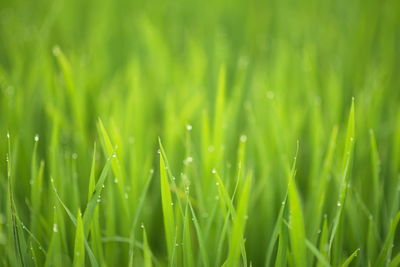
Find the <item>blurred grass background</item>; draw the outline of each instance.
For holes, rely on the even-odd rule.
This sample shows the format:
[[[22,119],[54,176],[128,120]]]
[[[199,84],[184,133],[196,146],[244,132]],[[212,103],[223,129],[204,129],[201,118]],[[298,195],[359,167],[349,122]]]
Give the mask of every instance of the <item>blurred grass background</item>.
[[[286,0],[248,1],[157,1],[0,0],[0,154],[3,159],[0,165],[0,264],[7,266],[21,264],[13,251],[12,217],[9,200],[13,196],[19,220],[30,230],[19,233],[33,249],[26,252],[27,258],[33,253],[38,266],[69,266],[74,260],[75,228],[50,186],[52,177],[61,199],[75,216],[79,208],[84,212],[90,190],[90,177],[93,153],[96,160],[94,171],[97,180],[108,156],[114,151],[119,158],[108,174],[102,199],[93,219],[98,225],[91,226],[88,241],[100,266],[126,266],[130,261],[135,266],[142,266],[144,262],[141,222],[145,225],[154,265],[191,266],[220,266],[229,255],[231,224],[224,233],[225,212],[219,210],[213,170],[217,171],[232,198],[237,181],[239,190],[248,173],[252,173],[252,185],[248,203],[248,217],[244,239],[248,262],[263,267],[276,224],[282,225],[278,242],[273,244],[271,264],[294,266],[298,264],[292,236],[290,212],[285,209],[282,223],[277,219],[288,188],[288,174],[298,147],[295,178],[301,202],[306,237],[333,266],[338,266],[359,247],[359,256],[351,262],[356,266],[380,266],[391,263],[400,250],[395,228],[390,235],[391,221],[399,210],[400,168],[400,2],[395,0],[307,1]],[[165,242],[159,176],[158,136],[162,141],[168,161],[169,174],[174,199],[189,203],[183,193],[189,185],[194,211],[197,215],[205,247],[200,247],[198,230],[190,226],[192,248],[180,246],[171,262]],[[352,154],[348,180],[342,179],[347,123],[353,96],[355,100],[355,148]],[[320,244],[324,218],[327,218],[328,236],[335,238],[334,248],[328,254]],[[342,203],[337,204],[342,183],[349,187],[336,236],[333,229]],[[187,217],[175,208],[176,228],[180,231]],[[318,262],[315,253],[307,249],[306,261],[308,266]],[[140,246],[131,249],[127,240],[133,232]],[[388,236],[394,250],[381,250]],[[154,177],[146,191],[147,178],[154,170]],[[7,171],[6,154],[11,162],[10,178]],[[142,208],[139,200],[142,192],[146,192]],[[193,255],[194,263],[186,262],[188,255]],[[179,243],[185,238],[176,234]],[[287,260],[280,263],[279,254]],[[278,244],[288,250],[279,251]],[[328,158],[331,144],[332,159]]]

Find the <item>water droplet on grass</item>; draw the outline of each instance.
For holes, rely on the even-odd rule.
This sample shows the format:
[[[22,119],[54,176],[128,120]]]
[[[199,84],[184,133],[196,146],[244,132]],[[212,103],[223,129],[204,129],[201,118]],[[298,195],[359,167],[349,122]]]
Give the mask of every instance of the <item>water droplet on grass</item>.
[[[59,47],[60,46],[54,46],[52,50],[52,52],[54,56],[58,56],[59,55],[61,51]]]
[[[267,91],[266,93],[266,97],[269,99],[273,99],[274,97],[275,96],[273,91]]]
[[[53,224],[53,232],[58,232],[58,225],[57,224]]]
[[[37,133],[34,138],[34,141],[37,142],[39,141],[39,136]]]
[[[190,156],[186,158],[183,162],[186,166],[187,165],[193,162],[193,158]]]
[[[341,206],[341,202],[339,200],[337,203],[338,208],[339,207]]]
[[[191,131],[192,129],[192,125],[189,124],[187,125],[186,126],[187,131]]]
[[[240,138],[240,142],[245,143],[247,140],[247,136],[245,135],[241,135]]]

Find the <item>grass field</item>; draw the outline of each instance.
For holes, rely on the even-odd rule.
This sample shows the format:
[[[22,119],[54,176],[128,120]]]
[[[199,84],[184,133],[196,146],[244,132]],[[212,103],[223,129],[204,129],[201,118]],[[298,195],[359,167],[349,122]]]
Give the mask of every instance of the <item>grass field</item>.
[[[299,0],[233,1],[223,0],[130,1],[124,0],[0,0],[0,266],[225,266],[352,266],[391,267],[400,266],[400,98],[400,0],[339,0],[335,1]]]

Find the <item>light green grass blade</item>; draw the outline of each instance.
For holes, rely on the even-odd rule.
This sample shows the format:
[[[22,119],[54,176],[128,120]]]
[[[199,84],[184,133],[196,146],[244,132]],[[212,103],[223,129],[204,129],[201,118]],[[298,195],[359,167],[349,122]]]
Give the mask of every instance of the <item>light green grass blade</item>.
[[[114,158],[112,157],[108,158],[106,163],[97,182],[94,190],[88,203],[87,204],[83,217],[83,221],[85,236],[87,236],[89,232],[91,222],[92,222],[93,215],[98,204],[98,201],[101,197],[101,195],[105,181],[109,173],[110,166],[112,163]]]
[[[328,261],[322,253],[308,240],[306,240],[305,243],[307,247],[314,255],[318,260],[318,263],[320,266],[329,267],[331,266]]]
[[[400,253],[398,253],[391,261],[389,265],[389,267],[396,267],[400,266]]]
[[[62,200],[59,195],[56,188],[55,188],[53,179],[51,179],[51,185],[56,196],[58,200],[61,204],[65,211],[75,227],[76,227],[77,223],[77,219],[76,218]],[[84,238],[84,244],[90,261],[92,266],[96,267],[99,266],[97,261],[94,255],[92,250],[89,245],[85,237]],[[54,220],[55,228],[53,224],[53,233],[54,231],[53,236],[60,236],[54,233],[58,233],[58,231],[59,230],[55,231],[54,230],[55,229],[57,229],[57,223],[56,216]],[[53,246],[59,246],[59,239],[55,239],[57,240],[53,242],[56,244]],[[53,250],[57,251],[57,247]],[[56,210],[55,212],[55,217],[56,215]],[[50,265],[53,263],[49,263]]]
[[[73,265],[75,267],[81,267],[85,266],[85,260],[84,235],[84,231],[81,213],[79,209],[78,213],[75,236],[74,248]]]
[[[280,227],[279,240],[277,251],[276,255],[275,266],[286,266],[287,262],[288,248],[289,248],[288,244],[288,240],[286,228],[284,227]]]
[[[189,204],[187,204],[185,210],[184,218],[183,239],[183,251],[184,265],[188,267],[193,267],[194,265],[194,257],[192,247],[191,231],[190,224],[190,215]]]
[[[353,98],[349,115],[345,145],[343,159],[342,163],[342,167],[340,191],[338,200],[337,204],[337,208],[329,241],[329,254],[331,257],[333,243],[340,223],[342,218],[342,215],[345,204],[346,194],[347,194],[348,182],[350,174],[350,166],[353,154],[354,141],[355,135],[355,115],[354,98]],[[334,259],[338,259],[339,255],[336,254],[332,256]]]
[[[360,250],[359,248],[355,250],[344,262],[341,266],[342,267],[348,267],[352,261],[353,261],[356,256],[357,258],[357,255]]]
[[[144,226],[143,228],[143,251],[144,263],[144,267],[152,267],[152,254],[148,243],[147,236]]]
[[[390,261],[392,251],[392,247],[395,236],[396,230],[400,220],[400,212],[398,212],[396,216],[391,222],[390,226],[389,231],[387,234],[385,241],[379,254],[378,258],[375,263],[374,266],[378,267],[379,266],[387,266],[387,265]]]
[[[193,222],[195,227],[198,241],[199,245],[200,254],[202,263],[204,267],[210,266],[207,252],[204,241],[203,233],[196,215],[194,211],[194,210],[189,198],[189,206],[191,211],[192,217]]]
[[[289,206],[290,220],[289,237],[295,265],[300,267],[301,266],[307,266],[307,259],[305,241],[305,230],[303,213],[300,198],[295,182],[294,177],[290,177],[288,192]]]
[[[170,185],[169,185],[165,162],[162,153],[160,153],[160,178],[161,196],[164,226],[166,241],[168,252],[169,257],[171,260],[173,256],[173,252],[175,245],[175,230],[174,215],[173,206],[174,204],[172,200],[170,189]]]
[[[319,250],[322,255],[323,255],[324,259],[328,259],[327,258],[329,254],[329,244],[328,240],[329,236],[328,221],[327,217],[325,214],[322,228],[322,229],[319,242]],[[321,267],[324,266],[323,262],[318,261],[317,267]]]
[[[239,257],[241,253],[241,247],[243,243],[243,237],[246,225],[248,204],[249,197],[252,178],[252,176],[250,173],[246,178],[242,191],[238,200],[236,211],[236,215],[234,221],[233,221],[231,237],[229,244],[229,248],[228,255],[227,259],[223,266],[239,266]]]

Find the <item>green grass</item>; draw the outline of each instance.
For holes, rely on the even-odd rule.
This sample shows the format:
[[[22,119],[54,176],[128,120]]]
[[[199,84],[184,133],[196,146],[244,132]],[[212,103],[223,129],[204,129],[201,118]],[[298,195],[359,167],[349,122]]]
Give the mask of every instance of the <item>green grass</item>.
[[[352,266],[391,267],[400,266],[400,9],[398,0],[303,1],[289,0],[245,1],[209,0],[146,1],[66,0],[1,0],[0,5],[0,266],[225,266]]]

